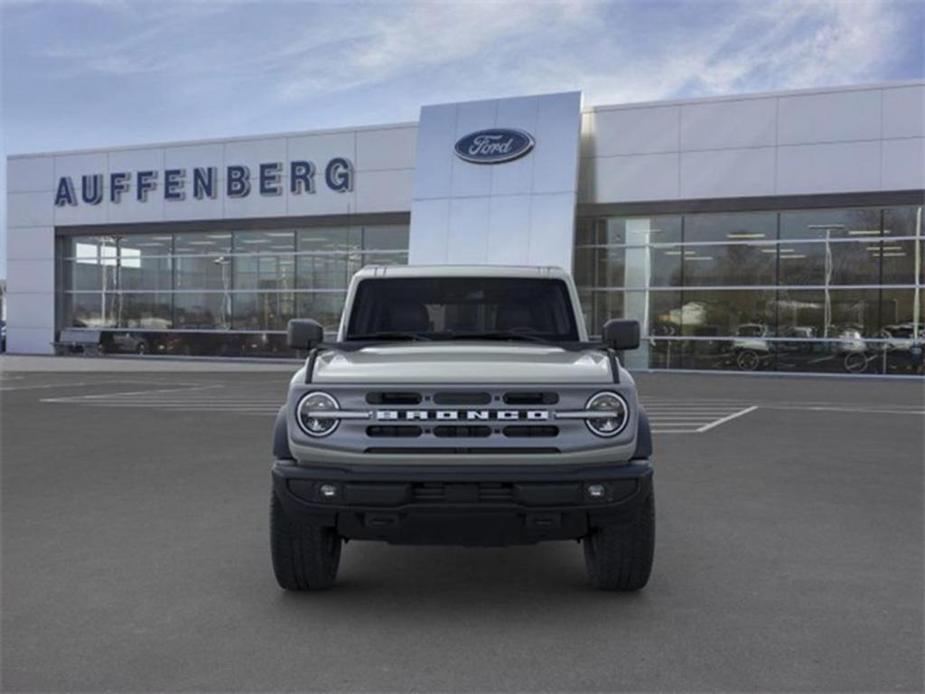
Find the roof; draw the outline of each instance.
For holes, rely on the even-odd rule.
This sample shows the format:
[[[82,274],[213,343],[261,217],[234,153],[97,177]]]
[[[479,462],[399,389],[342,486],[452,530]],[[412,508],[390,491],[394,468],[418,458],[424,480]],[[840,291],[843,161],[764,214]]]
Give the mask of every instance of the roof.
[[[561,268],[552,266],[471,265],[372,265],[364,267],[356,274],[356,278],[377,277],[528,277],[567,278],[569,274]]]

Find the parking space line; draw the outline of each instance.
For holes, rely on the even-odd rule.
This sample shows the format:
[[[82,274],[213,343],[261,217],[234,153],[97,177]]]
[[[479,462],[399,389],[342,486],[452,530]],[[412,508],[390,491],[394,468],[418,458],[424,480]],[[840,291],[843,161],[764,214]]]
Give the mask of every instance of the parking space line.
[[[698,433],[703,433],[732,420],[750,413],[758,409],[758,405],[753,405],[731,414],[727,416],[705,425],[696,431]]]

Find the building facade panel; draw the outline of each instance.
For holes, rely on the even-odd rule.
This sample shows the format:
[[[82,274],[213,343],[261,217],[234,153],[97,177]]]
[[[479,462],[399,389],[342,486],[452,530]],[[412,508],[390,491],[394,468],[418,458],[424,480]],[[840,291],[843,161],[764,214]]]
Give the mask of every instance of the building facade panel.
[[[920,137],[883,141],[882,160],[882,186],[884,190],[896,190],[919,189],[925,188],[925,138]]]
[[[357,171],[404,169],[413,170],[416,150],[417,127],[374,128],[358,130],[356,134],[357,160]]]
[[[54,268],[54,259],[49,257],[46,252],[45,257],[37,259],[25,259],[11,258],[7,260],[7,279],[8,287],[12,288],[15,293],[37,293],[48,292],[50,287],[54,287],[55,283]]]
[[[776,178],[776,152],[774,147],[711,150],[681,153],[680,194],[681,198],[713,198],[725,196],[767,196],[775,194]]]
[[[585,200],[601,203],[609,203],[654,200],[671,200],[678,199],[680,195],[680,153],[632,155],[607,157],[596,157],[586,162],[592,168],[589,177],[589,186],[585,192]]]
[[[925,137],[925,86],[920,85],[883,89],[883,137],[887,139],[913,137]]]
[[[921,373],[925,287],[923,82],[583,108],[578,92],[423,107],[419,123],[14,157],[8,159],[9,350],[47,354],[62,329],[101,331],[105,351],[231,356],[292,355],[285,345],[285,323],[297,315],[318,319],[329,333],[336,330],[350,277],[364,264],[497,263],[563,266],[574,273],[592,335],[614,316],[639,319],[644,337],[641,349],[625,356],[632,367],[904,374]],[[485,129],[489,137],[462,157],[455,146]]]
[[[49,226],[54,224],[54,208],[49,205],[49,192],[8,192],[7,197],[7,224],[11,227],[28,227]]]
[[[587,157],[593,156],[602,157],[635,154],[647,154],[679,151],[680,145],[680,106],[664,106],[662,107],[610,109],[596,109],[587,114],[591,122],[588,127],[593,128],[593,138],[589,138],[589,146],[581,155]]]
[[[779,100],[778,144],[783,145],[870,140],[878,140],[882,135],[882,89],[861,89],[852,90],[783,96]]]
[[[11,226],[7,227],[7,260],[46,260],[54,257],[55,249],[54,243],[55,235],[55,228],[51,226],[38,227],[34,226],[24,227]],[[12,286],[8,282],[8,290]]]
[[[8,163],[7,178],[7,193],[34,192],[51,192],[54,182],[54,158],[50,156],[38,156],[10,159]]]
[[[773,98],[751,98],[749,99],[723,100],[686,104],[681,107],[680,126],[680,149],[687,151],[772,146],[776,144],[777,100]]]
[[[880,163],[881,159],[881,140],[870,141],[788,146],[779,148],[777,163],[777,194],[811,194],[837,192],[881,191]]]

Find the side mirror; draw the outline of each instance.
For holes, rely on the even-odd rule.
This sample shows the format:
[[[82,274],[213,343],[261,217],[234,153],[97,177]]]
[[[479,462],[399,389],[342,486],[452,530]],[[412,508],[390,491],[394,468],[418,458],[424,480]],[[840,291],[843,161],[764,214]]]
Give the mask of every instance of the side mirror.
[[[287,330],[287,343],[290,348],[302,350],[311,349],[323,341],[324,333],[322,326],[316,320],[306,319],[293,319],[288,321]]]
[[[632,320],[620,320],[614,319],[606,322],[603,328],[603,342],[609,347],[617,351],[621,351],[637,349],[640,344],[640,329],[638,321]]]

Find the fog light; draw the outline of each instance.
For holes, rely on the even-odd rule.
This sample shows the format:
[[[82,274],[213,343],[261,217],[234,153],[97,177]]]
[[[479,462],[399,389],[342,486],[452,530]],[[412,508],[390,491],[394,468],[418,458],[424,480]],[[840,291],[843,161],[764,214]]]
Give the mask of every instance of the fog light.
[[[322,484],[319,488],[319,492],[322,498],[329,499],[334,499],[337,495],[337,486],[332,484]]]
[[[587,486],[587,493],[590,498],[595,499],[601,499],[605,497],[606,493],[606,487],[602,484],[591,484]]]

